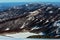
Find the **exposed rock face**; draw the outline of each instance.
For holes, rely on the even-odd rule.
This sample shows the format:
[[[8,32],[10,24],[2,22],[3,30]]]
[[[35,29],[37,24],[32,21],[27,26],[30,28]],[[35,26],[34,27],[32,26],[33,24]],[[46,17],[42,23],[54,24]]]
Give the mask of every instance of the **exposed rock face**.
[[[58,35],[59,31],[57,34],[57,30],[59,30],[59,26],[58,26],[54,24],[55,22],[60,20],[60,8],[58,7],[56,7],[52,5],[48,5],[34,4],[36,5],[32,4],[27,4],[24,6],[25,5],[21,6],[23,7],[15,8],[16,7],[8,9],[2,12],[0,12],[0,33],[9,32],[25,32],[26,31],[34,33],[38,33],[39,34],[41,32],[45,33],[45,35],[54,36]],[[25,7],[26,7],[26,8],[25,9]],[[60,24],[60,23],[59,22],[59,24]]]

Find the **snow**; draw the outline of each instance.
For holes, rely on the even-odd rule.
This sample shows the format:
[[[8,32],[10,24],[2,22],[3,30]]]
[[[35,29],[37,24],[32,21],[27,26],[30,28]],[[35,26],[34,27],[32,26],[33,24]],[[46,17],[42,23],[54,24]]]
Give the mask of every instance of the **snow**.
[[[37,35],[38,34],[27,32],[19,32],[21,33],[11,34],[6,34],[4,35],[10,37],[15,38],[26,38],[33,35]]]

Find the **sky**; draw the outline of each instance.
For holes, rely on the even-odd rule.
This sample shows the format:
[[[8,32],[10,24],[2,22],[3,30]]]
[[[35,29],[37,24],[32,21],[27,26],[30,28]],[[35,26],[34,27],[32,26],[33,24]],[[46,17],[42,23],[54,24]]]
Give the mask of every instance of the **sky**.
[[[60,2],[60,0],[0,0],[0,2]]]

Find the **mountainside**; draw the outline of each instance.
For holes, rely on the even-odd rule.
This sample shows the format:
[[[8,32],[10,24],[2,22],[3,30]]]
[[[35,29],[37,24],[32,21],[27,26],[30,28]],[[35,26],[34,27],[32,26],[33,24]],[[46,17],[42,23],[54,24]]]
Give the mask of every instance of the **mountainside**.
[[[48,36],[59,37],[60,35],[60,7],[52,5],[53,4],[44,4],[34,3],[30,3],[32,4],[27,4],[19,6],[14,6],[3,11],[0,11],[0,34],[4,33],[2,34],[6,33],[15,32],[13,33],[18,32],[27,32],[39,34],[40,34],[42,31],[43,35]]]

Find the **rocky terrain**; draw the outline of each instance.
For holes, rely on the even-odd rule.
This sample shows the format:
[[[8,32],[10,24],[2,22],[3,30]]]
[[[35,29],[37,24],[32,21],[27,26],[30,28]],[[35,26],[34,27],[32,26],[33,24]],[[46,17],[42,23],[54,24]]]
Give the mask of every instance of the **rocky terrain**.
[[[12,33],[21,32],[28,32],[38,34],[41,36],[40,33],[43,33],[44,36],[48,36],[55,38],[59,37],[60,39],[60,7],[54,6],[56,5],[48,4],[43,4],[35,3],[37,4],[33,3],[31,4],[27,4],[19,6],[15,6],[11,8],[7,9],[3,11],[0,11],[0,34],[9,33],[14,32]],[[29,37],[28,36],[28,38],[29,38]],[[47,38],[48,38],[49,37],[47,37]]]

